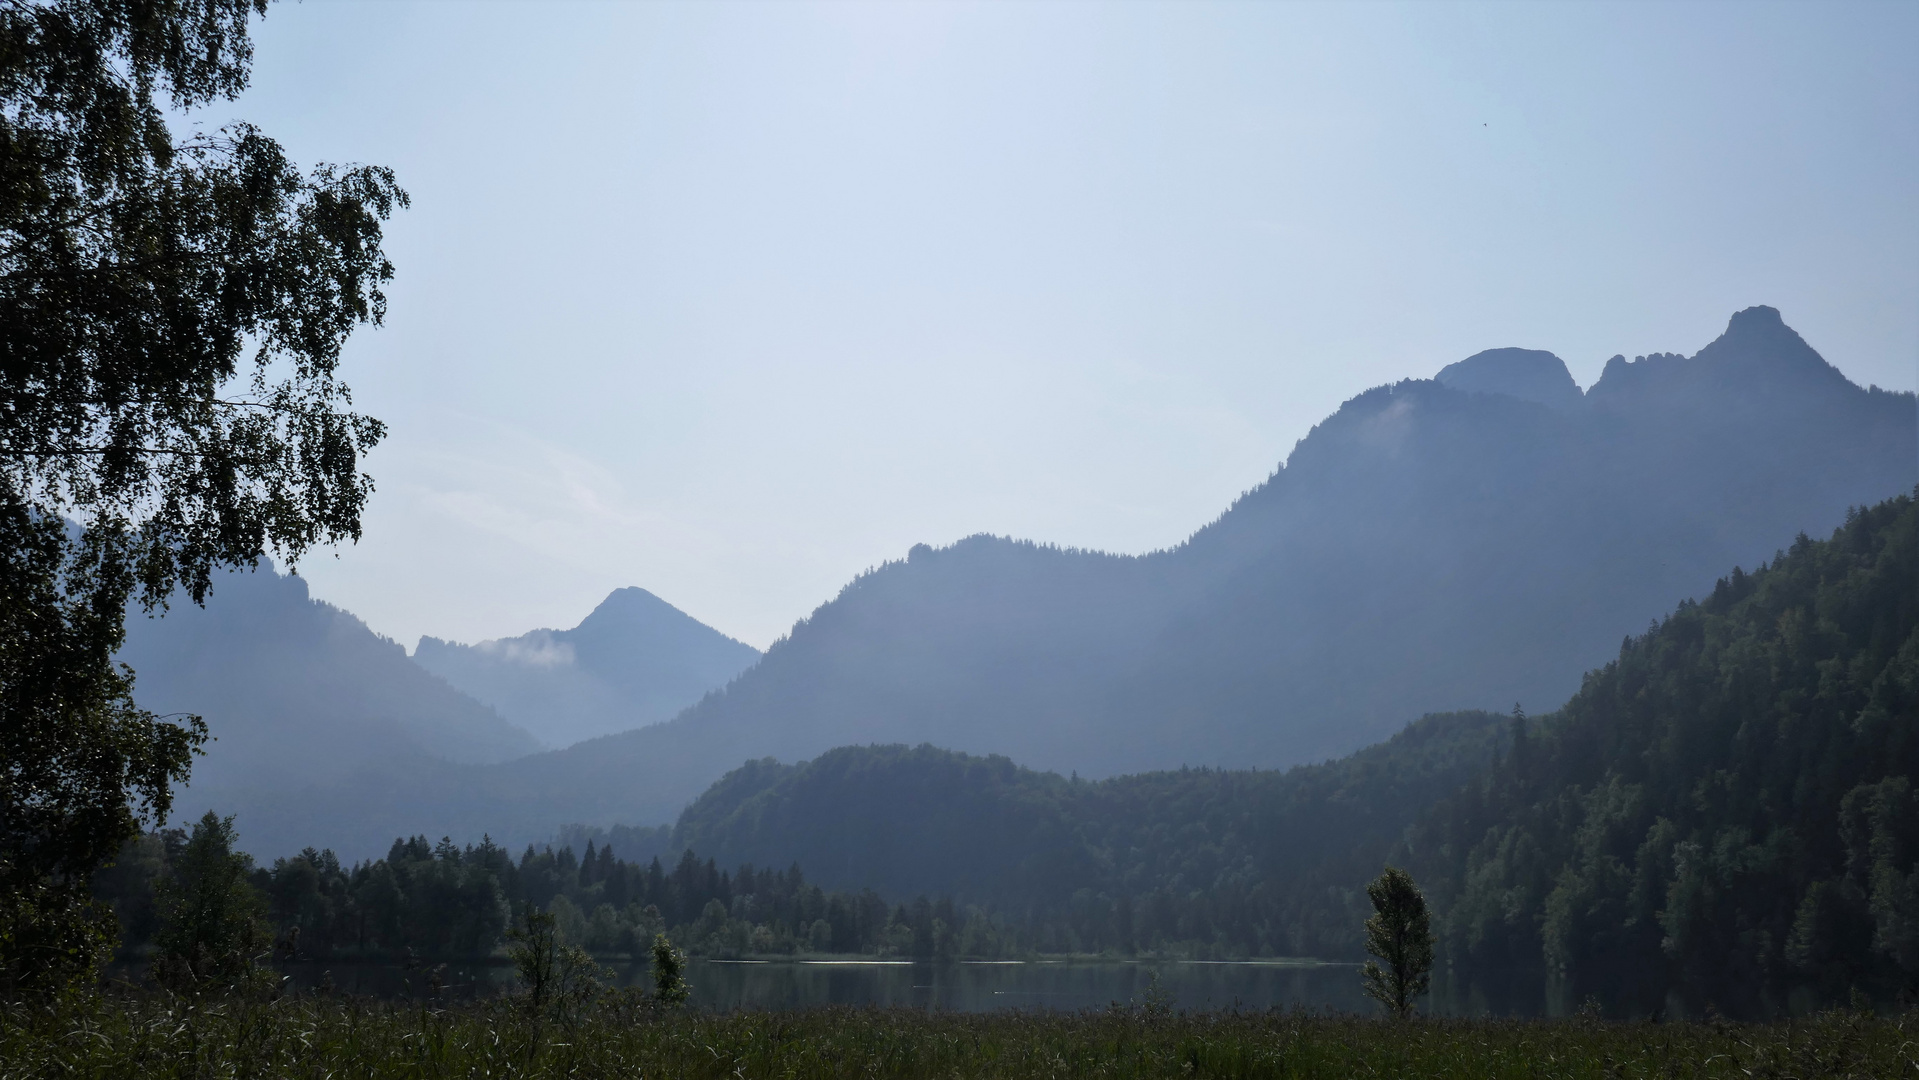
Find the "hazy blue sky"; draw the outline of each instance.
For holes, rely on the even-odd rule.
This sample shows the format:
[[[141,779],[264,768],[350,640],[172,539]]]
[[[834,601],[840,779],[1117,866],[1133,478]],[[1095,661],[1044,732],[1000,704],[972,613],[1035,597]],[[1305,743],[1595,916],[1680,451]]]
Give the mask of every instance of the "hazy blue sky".
[[[639,584],[740,639],[763,647],[866,566],[982,531],[1133,553],[1176,543],[1269,473],[1312,424],[1357,392],[1499,345],[1552,349],[1589,385],[1610,354],[1698,350],[1738,307],[1770,303],[1854,381],[1913,389],[1919,333],[1919,4],[1100,5],[478,4],[312,1],[275,7],[259,29],[254,89],[226,114],[260,123],[304,162],[361,160],[394,166],[415,202],[388,233],[398,270],[388,327],[353,342],[346,372],[361,405],[393,429],[369,464],[379,483],[362,544],[306,563],[313,590],[408,644],[422,632],[465,641],[575,623],[611,588]]]

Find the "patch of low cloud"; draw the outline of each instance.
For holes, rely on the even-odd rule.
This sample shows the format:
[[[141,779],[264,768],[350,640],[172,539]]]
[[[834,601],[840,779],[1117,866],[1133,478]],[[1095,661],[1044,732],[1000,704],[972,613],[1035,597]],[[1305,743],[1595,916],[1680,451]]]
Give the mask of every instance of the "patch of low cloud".
[[[485,641],[474,646],[475,650],[505,662],[533,668],[550,669],[576,666],[576,656],[572,644],[554,639],[551,631],[537,630],[520,637]]]

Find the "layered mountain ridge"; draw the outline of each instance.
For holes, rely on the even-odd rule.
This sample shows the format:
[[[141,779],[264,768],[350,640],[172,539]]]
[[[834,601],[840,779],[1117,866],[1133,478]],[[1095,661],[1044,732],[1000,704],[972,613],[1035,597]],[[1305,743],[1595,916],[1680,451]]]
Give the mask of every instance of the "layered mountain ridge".
[[[1767,307],[1737,313],[1723,335],[1693,357],[1616,358],[1587,394],[1538,402],[1540,352],[1520,385],[1499,388],[1514,366],[1478,353],[1445,380],[1410,380],[1361,393],[1301,440],[1282,469],[1177,549],[1131,558],[976,535],[939,550],[924,546],[857,579],[770,649],[760,664],[674,721],[515,765],[521,777],[547,784],[564,774],[625,780],[630,794],[578,802],[583,815],[661,821],[742,757],[808,758],[834,745],[922,741],[973,753],[1003,753],[1028,766],[1100,776],[1187,764],[1285,766],[1345,754],[1429,710],[1558,706],[1628,636],[1735,565],[1756,565],[1801,533],[1831,530],[1849,509],[1908,490],[1919,476],[1914,395],[1855,387]]]
[[[351,614],[310,597],[305,580],[268,567],[222,575],[203,609],[182,601],[156,617],[132,609],[120,658],[136,671],[135,700],[153,712],[200,714],[213,737],[176,804],[176,820],[192,820],[208,809],[238,816],[247,849],[265,856],[295,851],[317,840],[351,854],[374,854],[412,821],[439,816],[472,795],[477,770],[536,754],[544,747],[529,731],[408,657],[402,645],[377,634]],[[540,631],[509,642],[523,653],[540,644],[566,652],[567,666],[515,655],[491,675],[509,688],[533,694],[554,688],[601,693],[609,711],[642,709],[662,696],[678,707],[719,686],[756,652],[693,620],[639,588],[617,590],[573,631]],[[548,677],[544,686],[515,680],[515,665]],[[580,675],[609,671],[611,687]],[[466,646],[447,646],[457,662]],[[650,693],[649,679],[665,690]]]
[[[849,743],[928,743],[972,754],[1003,754],[1027,767],[1098,777],[1191,765],[1282,767],[1336,757],[1383,739],[1416,715],[1453,710],[1555,709],[1630,636],[1735,566],[1755,566],[1803,532],[1828,533],[1852,508],[1908,491],[1919,478],[1919,434],[1913,394],[1855,387],[1768,308],[1748,308],[1696,356],[1618,357],[1583,395],[1551,353],[1500,349],[1354,397],[1300,440],[1282,468],[1175,549],[1126,557],[978,535],[938,549],[924,544],[849,583],[743,673],[672,720],[508,762],[423,768],[396,786],[367,775],[301,793],[335,834],[300,841],[375,852],[401,831],[539,841],[563,824],[666,823],[712,782],[747,759],[805,760]]]
[[[128,612],[126,641],[118,657],[136,671],[136,700],[151,711],[200,713],[208,722],[218,750],[194,765],[195,787],[239,783],[271,784],[349,775],[371,758],[425,756],[465,764],[497,762],[537,752],[540,745],[525,731],[410,662],[402,646],[373,632],[356,616],[310,597],[306,581],[268,566],[222,575],[206,608],[178,601],[163,613]],[[353,741],[341,743],[342,728],[352,730]]]

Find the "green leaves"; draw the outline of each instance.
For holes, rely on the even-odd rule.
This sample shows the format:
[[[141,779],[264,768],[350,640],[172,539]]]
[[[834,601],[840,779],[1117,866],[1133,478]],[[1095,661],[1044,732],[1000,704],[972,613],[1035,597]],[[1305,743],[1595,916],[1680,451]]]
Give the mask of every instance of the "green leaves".
[[[0,923],[0,989],[65,985],[105,956],[113,925],[86,896],[86,878],[140,830],[142,820],[163,817],[171,807],[171,785],[184,781],[189,757],[207,735],[195,717],[159,718],[133,704],[131,675],[111,661],[120,638],[123,609],[85,602],[126,579],[126,572],[94,554],[98,546],[80,542],[78,558],[69,554],[74,543],[62,522],[0,500]],[[79,582],[79,597],[67,592]]]
[[[381,250],[381,223],[408,200],[387,169],[357,166],[298,171],[275,142],[248,124],[175,138],[163,112],[235,97],[248,82],[248,18],[265,10],[265,0],[54,0],[0,4],[0,601],[0,898],[47,913],[34,897],[77,886],[146,821],[162,821],[205,731],[197,719],[159,719],[132,704],[131,673],[112,664],[129,598],[162,607],[177,588],[202,602],[216,565],[250,565],[271,552],[292,563],[314,545],[359,537],[361,511],[373,485],[358,463],[385,431],[378,421],[352,412],[350,391],[335,377],[341,346],[355,328],[382,320],[392,267]],[[27,957],[0,940],[0,981],[26,970]]]
[[[291,563],[315,544],[359,537],[359,515],[372,486],[357,462],[385,431],[378,421],[350,412],[351,394],[335,376],[341,345],[356,327],[382,321],[392,266],[381,250],[381,225],[408,197],[384,168],[323,166],[303,175],[267,135],[245,123],[175,141],[153,97],[164,90],[182,107],[238,94],[248,75],[247,19],[265,0],[201,0],[193,5],[121,1],[8,6],[0,16],[0,285],[0,490],[49,516],[66,516],[117,539],[116,554],[134,560],[143,599],[151,607],[181,584],[197,603],[206,595],[209,568],[277,553]]]

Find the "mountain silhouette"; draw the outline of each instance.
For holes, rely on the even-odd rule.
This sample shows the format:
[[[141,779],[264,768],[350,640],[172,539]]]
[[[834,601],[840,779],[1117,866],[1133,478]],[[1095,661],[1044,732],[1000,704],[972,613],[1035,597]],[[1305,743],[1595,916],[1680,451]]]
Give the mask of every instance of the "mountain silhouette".
[[[1334,758],[1384,739],[1417,715],[1454,710],[1551,710],[1678,598],[1707,592],[1729,566],[1757,566],[1802,533],[1829,533],[1849,510],[1910,490],[1919,477],[1915,395],[1854,386],[1767,307],[1738,312],[1723,335],[1693,356],[1616,357],[1583,396],[1551,353],[1499,349],[1354,397],[1299,441],[1282,468],[1175,549],[1127,557],[978,535],[938,549],[923,545],[849,583],[737,678],[670,721],[498,764],[432,766],[394,786],[371,774],[286,795],[314,807],[315,842],[370,853],[403,831],[538,841],[563,824],[666,823],[712,782],[747,759],[806,760],[838,745],[923,742],[971,754],[1001,754],[1030,768],[1099,777],[1192,765],[1284,767]]]
[[[538,629],[522,636],[465,645],[422,636],[414,653],[414,662],[491,707],[550,746],[558,747],[667,720],[732,679],[759,658],[759,652],[695,620],[642,588],[616,589],[573,630]]]
[[[1914,395],[1854,386],[1766,306],[1738,312],[1723,335],[1693,356],[1614,357],[1590,392],[1578,396],[1557,357],[1527,350],[1492,350],[1443,369],[1440,378],[1381,386],[1355,397],[1301,440],[1281,469],[1181,546],[1144,556],[1115,556],[979,535],[937,550],[923,545],[854,581],[773,646],[757,666],[674,721],[511,764],[516,790],[547,792],[580,821],[664,822],[722,772],[748,758],[807,759],[835,745],[920,741],[972,753],[1002,753],[1030,767],[1102,776],[1189,764],[1280,767],[1338,756],[1383,738],[1415,715],[1451,709],[1556,708],[1621,642],[1734,565],[1757,565],[1802,532],[1825,533],[1856,507],[1909,490],[1919,475]]]

